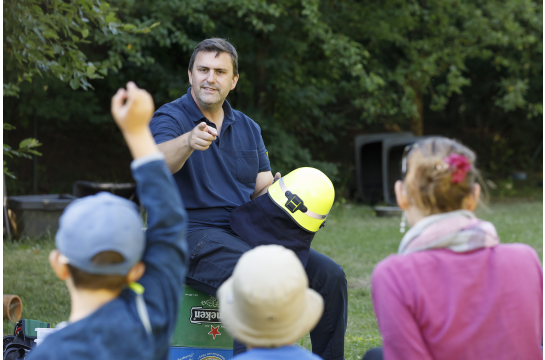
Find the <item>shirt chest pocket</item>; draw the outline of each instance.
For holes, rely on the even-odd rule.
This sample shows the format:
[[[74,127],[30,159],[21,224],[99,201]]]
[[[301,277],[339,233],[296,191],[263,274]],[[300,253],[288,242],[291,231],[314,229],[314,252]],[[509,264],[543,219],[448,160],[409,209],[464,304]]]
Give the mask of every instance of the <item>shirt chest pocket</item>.
[[[257,150],[236,150],[235,152],[236,178],[238,182],[245,183],[255,183],[259,167]]]

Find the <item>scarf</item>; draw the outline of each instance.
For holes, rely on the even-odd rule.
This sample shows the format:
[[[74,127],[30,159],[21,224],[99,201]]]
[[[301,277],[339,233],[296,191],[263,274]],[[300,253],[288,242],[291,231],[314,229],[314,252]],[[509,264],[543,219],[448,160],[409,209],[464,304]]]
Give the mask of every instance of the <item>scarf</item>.
[[[455,252],[464,252],[487,247],[492,247],[499,244],[499,239],[495,228],[493,224],[476,218],[472,212],[465,210],[458,210],[450,212],[428,216],[416,223],[404,236],[399,246],[398,254],[407,254],[419,251],[444,248],[449,249]]]

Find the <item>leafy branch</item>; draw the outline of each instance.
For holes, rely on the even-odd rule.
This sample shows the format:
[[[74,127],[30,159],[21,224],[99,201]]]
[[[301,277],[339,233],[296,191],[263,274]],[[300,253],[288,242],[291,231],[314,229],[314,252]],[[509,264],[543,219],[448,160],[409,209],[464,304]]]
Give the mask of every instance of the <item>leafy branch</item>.
[[[42,145],[39,141],[33,138],[27,138],[20,142],[18,149],[14,149],[8,145],[4,143],[3,146],[3,154],[5,160],[7,157],[12,158],[15,156],[20,157],[31,159],[33,155],[41,156],[42,154],[34,149]],[[17,177],[9,171],[6,165],[6,160],[3,161],[3,172],[8,176],[14,179]],[[3,126],[3,130],[13,130],[16,128],[10,124],[4,123]]]

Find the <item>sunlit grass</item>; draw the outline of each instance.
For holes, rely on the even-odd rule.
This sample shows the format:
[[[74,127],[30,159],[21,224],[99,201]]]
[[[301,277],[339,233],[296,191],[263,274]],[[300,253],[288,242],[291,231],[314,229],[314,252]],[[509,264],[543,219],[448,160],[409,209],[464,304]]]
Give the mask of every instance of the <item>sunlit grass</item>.
[[[382,341],[377,326],[371,299],[370,279],[373,267],[383,258],[396,252],[401,236],[399,229],[399,218],[376,218],[371,207],[359,205],[339,205],[334,208],[326,226],[316,236],[312,245],[315,249],[329,256],[344,268],[348,280],[349,288],[348,327],[345,339],[345,359],[360,359],[369,348],[381,345]],[[49,322],[54,326],[68,317],[70,308],[68,293],[63,282],[57,280],[49,266],[47,258],[50,250],[54,248],[53,239],[28,239],[13,243],[5,241],[3,248],[4,294],[18,294],[23,302],[23,317]],[[543,204],[539,201],[525,203],[503,203],[490,206],[491,212],[478,211],[479,216],[495,224],[502,242],[524,242],[535,248],[542,260],[543,253]],[[3,329],[4,335],[12,333],[14,324],[4,320]],[[307,334],[299,343],[310,349],[310,341]]]

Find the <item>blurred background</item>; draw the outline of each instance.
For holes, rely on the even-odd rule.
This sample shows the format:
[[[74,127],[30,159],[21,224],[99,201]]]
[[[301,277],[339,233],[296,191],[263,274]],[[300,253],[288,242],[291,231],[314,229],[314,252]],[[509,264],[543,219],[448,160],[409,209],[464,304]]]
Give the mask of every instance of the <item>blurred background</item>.
[[[381,133],[391,134],[409,132],[415,135],[442,135],[460,140],[478,153],[478,164],[493,190],[500,194],[517,191],[512,179],[524,181],[528,187],[542,187],[543,3],[524,0],[417,0],[358,1],[344,0],[214,1],[194,0],[111,0],[43,1],[4,1],[4,170],[8,195],[72,193],[74,181],[132,183],[129,169],[130,155],[110,114],[110,97],[130,79],[152,94],[157,108],[184,95],[188,87],[187,67],[194,46],[207,37],[227,38],[238,50],[240,81],[227,98],[232,106],[253,118],[261,127],[274,172],[286,173],[300,166],[318,167],[330,177],[337,188],[337,199],[344,202],[363,198],[358,162],[357,136]],[[386,200],[381,196],[366,200],[376,204]],[[382,158],[379,150],[368,156]]]

